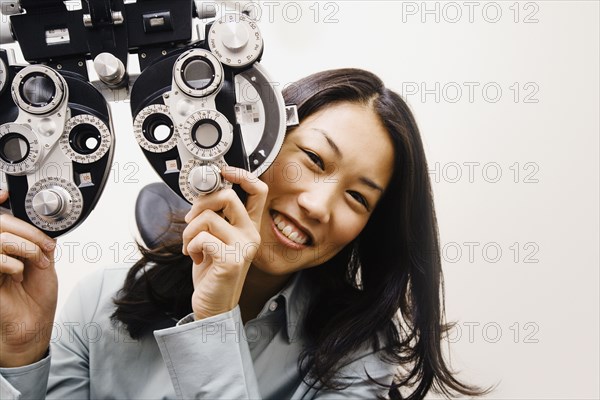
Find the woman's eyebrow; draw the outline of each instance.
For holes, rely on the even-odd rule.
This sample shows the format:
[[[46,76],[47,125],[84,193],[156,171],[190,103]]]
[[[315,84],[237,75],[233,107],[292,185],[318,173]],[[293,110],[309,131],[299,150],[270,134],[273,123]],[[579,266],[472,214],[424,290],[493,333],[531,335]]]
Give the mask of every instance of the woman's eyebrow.
[[[373,181],[370,179],[366,177],[361,177],[360,180],[361,182],[370,187],[383,193],[383,188],[378,185]]]
[[[336,155],[340,160],[344,158],[339,148],[336,143],[332,140],[325,130],[318,128],[313,128],[311,129],[322,134],[327,141],[330,146],[333,150]]]
[[[336,143],[332,140],[325,130],[318,128],[311,128],[315,131],[321,133],[340,160],[343,158],[342,154],[339,148]],[[373,189],[377,190],[383,194],[384,189],[372,180],[364,176],[360,178],[361,182]]]

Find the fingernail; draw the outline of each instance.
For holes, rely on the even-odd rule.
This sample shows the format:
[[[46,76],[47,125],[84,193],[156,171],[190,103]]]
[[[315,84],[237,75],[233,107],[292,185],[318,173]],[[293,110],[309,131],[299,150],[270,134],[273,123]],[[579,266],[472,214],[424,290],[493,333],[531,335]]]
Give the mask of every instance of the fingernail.
[[[47,241],[43,246],[44,250],[49,251],[55,250],[54,249],[57,244],[53,241]]]

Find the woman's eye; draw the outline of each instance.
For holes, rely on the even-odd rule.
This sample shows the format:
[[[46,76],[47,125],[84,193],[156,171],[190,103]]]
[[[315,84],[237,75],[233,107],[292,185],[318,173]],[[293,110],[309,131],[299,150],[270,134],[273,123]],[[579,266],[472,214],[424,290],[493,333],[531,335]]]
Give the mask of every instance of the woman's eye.
[[[370,210],[370,208],[368,202],[365,198],[364,196],[357,192],[353,191],[349,191],[348,193],[356,200],[361,204],[368,210]]]
[[[322,170],[324,170],[324,164],[321,158],[316,154],[312,152],[305,150],[303,150],[314,164],[315,164]]]

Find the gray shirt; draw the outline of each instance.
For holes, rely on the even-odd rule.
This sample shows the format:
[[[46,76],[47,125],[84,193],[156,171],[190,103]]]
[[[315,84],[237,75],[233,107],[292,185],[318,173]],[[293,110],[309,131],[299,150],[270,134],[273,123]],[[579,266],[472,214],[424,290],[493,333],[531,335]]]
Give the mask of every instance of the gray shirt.
[[[161,329],[138,340],[132,340],[122,326],[113,324],[109,319],[115,308],[112,300],[122,286],[127,268],[111,268],[94,273],[74,290],[54,325],[49,356],[34,364],[17,368],[0,368],[0,399],[50,398],[55,399],[168,399],[182,398],[225,399],[373,399],[388,392],[369,380],[368,376],[387,384],[391,382],[396,367],[383,362],[369,347],[349,356],[348,361],[340,370],[340,375],[347,388],[341,391],[317,390],[304,383],[298,368],[298,359],[305,343],[301,322],[309,300],[310,288],[301,273],[297,273],[283,290],[268,301],[256,318],[243,325],[238,307],[228,312],[197,321],[190,315],[179,321],[170,321]]]

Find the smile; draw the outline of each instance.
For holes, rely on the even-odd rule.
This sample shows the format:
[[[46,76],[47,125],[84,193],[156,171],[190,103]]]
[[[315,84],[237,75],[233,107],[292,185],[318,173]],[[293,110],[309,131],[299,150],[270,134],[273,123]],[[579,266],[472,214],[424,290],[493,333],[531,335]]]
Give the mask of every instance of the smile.
[[[273,229],[277,236],[283,244],[291,248],[300,249],[307,247],[311,243],[311,238],[304,231],[285,216],[273,210],[271,211],[272,225]]]

